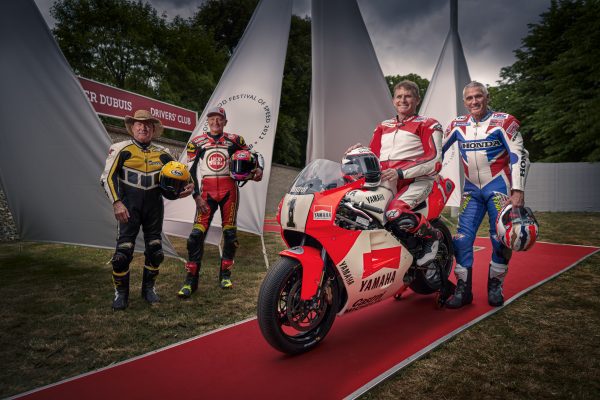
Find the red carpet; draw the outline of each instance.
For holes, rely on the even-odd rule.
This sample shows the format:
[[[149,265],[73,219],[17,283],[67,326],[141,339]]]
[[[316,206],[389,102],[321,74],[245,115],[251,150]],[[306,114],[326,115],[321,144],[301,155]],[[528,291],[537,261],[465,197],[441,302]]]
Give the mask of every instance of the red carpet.
[[[108,368],[77,377],[24,394],[27,399],[106,399],[110,398],[169,399],[175,398],[196,399],[236,398],[287,399],[305,399],[310,398],[337,399],[349,396],[354,397],[463,329],[497,310],[487,305],[486,283],[488,262],[490,255],[489,239],[478,238],[475,245],[486,247],[477,253],[474,274],[474,304],[459,310],[435,310],[433,296],[421,296],[407,292],[403,301],[387,300],[379,304],[337,319],[328,337],[313,351],[297,357],[285,356],[269,347],[262,337],[255,319],[171,346]],[[528,253],[515,253],[505,286],[505,297],[508,303],[544,281],[564,271],[598,250],[598,248],[538,243]]]
[[[263,232],[267,232],[280,233],[281,229],[279,225],[276,220],[277,219],[272,219],[266,218],[264,222],[265,222],[263,228]]]

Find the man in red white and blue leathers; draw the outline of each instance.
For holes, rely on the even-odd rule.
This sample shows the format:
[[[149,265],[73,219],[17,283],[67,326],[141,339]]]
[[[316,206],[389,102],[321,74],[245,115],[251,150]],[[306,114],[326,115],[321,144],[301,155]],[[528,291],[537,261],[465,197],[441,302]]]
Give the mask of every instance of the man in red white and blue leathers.
[[[470,114],[458,117],[451,122],[444,135],[442,151],[446,152],[452,144],[457,143],[461,162],[464,171],[465,179],[457,232],[453,240],[457,264],[455,268],[457,287],[454,295],[445,304],[451,308],[458,308],[472,302],[472,283],[473,245],[477,231],[486,213],[488,214],[493,251],[488,276],[488,303],[493,306],[501,306],[504,302],[502,287],[508,268],[511,250],[501,244],[496,235],[495,221],[498,214],[506,202],[510,201],[514,207],[522,207],[524,203],[524,191],[529,165],[528,153],[523,145],[523,139],[519,131],[520,123],[516,118],[509,114],[491,111],[488,107],[489,95],[486,87],[478,82],[471,82],[464,88],[463,95],[464,103]]]
[[[418,214],[412,210],[425,201],[430,193],[436,178],[441,168],[442,127],[437,120],[416,114],[416,108],[420,101],[418,85],[411,81],[403,81],[395,85],[393,103],[397,111],[396,117],[383,121],[376,126],[369,146],[371,150],[380,160],[382,172],[382,180],[397,180],[396,186],[397,192],[386,208],[386,228],[393,232],[398,239],[406,239],[408,234],[422,238],[422,251],[415,255],[417,265],[422,266],[434,259],[438,250],[441,233],[431,226],[427,218],[427,207],[420,209]]]
[[[235,180],[230,176],[229,161],[232,155],[239,150],[251,150],[242,136],[224,132],[224,128],[227,122],[225,109],[218,107],[213,107],[207,111],[207,120],[209,131],[201,134],[192,139],[188,144],[187,151],[188,162],[192,163],[190,169],[191,175],[195,185],[193,195],[197,209],[193,228],[187,242],[188,258],[186,265],[187,275],[183,286],[178,293],[178,297],[189,298],[197,289],[201,262],[203,255],[205,236],[215,212],[220,207],[223,232],[223,249],[219,277],[219,281],[222,288],[232,288],[231,274],[235,253],[238,246],[236,225],[239,195],[239,190]],[[255,152],[258,162],[258,167],[252,171],[252,180],[261,181],[263,167],[262,156]]]

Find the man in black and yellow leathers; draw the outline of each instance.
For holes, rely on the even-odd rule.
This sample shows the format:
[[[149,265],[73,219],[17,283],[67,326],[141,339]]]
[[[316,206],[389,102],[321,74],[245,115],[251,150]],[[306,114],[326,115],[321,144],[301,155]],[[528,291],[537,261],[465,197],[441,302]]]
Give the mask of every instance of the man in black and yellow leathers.
[[[143,230],[145,246],[145,262],[142,285],[142,297],[152,305],[160,300],[155,290],[155,281],[159,271],[159,267],[164,258],[161,239],[164,212],[163,200],[159,186],[159,175],[162,167],[173,159],[167,148],[153,143],[152,140],[162,134],[163,127],[160,121],[145,110],[137,110],[133,117],[127,116],[125,120],[126,128],[132,139],[113,144],[110,148],[104,171],[101,176],[101,183],[109,199],[113,203],[114,215],[118,222],[118,234],[116,250],[112,260],[115,295],[112,305],[113,310],[122,310],[128,307],[129,293],[129,265],[133,257],[135,241],[141,226]],[[178,197],[184,197],[192,193],[193,187],[191,182]]]

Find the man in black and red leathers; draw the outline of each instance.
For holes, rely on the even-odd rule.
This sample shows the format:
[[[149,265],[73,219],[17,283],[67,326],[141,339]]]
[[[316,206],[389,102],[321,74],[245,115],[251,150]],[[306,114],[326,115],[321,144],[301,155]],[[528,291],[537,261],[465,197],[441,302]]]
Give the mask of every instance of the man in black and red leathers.
[[[142,297],[150,304],[158,302],[159,298],[155,290],[155,282],[163,256],[161,237],[163,221],[163,200],[159,186],[159,175],[162,167],[173,159],[167,148],[153,143],[153,139],[161,135],[163,128],[162,123],[146,110],[137,110],[133,117],[129,116],[125,118],[126,128],[132,139],[113,144],[110,148],[105,167],[101,177],[101,183],[113,207],[115,217],[118,222],[118,234],[116,250],[111,260],[113,269],[112,273],[115,290],[115,296],[112,306],[113,310],[122,310],[128,307],[129,291],[129,265],[132,260],[136,238],[142,226],[145,245],[145,261],[142,284]],[[179,197],[191,195],[193,184],[189,183]]]
[[[432,189],[437,175],[441,169],[442,128],[437,120],[416,114],[416,108],[420,101],[419,88],[413,81],[401,81],[394,88],[393,104],[397,111],[396,117],[383,121],[376,126],[369,147],[379,158],[382,170],[381,180],[397,180],[397,193],[387,206],[386,213],[386,228],[392,231],[397,237],[402,238],[409,234],[421,237],[423,245],[421,253],[415,255],[417,259],[417,265],[422,266],[434,259],[439,247],[440,232],[431,226],[427,219],[427,206],[416,214],[413,209],[426,200]],[[361,145],[353,145],[349,150]]]
[[[194,138],[189,142],[187,151],[188,161],[192,163],[190,170],[195,186],[193,195],[197,208],[193,229],[187,241],[188,261],[186,265],[187,275],[183,286],[178,293],[179,297],[188,298],[197,290],[205,236],[217,207],[221,209],[221,215],[224,241],[219,276],[219,281],[222,288],[232,288],[231,274],[235,253],[238,246],[236,235],[237,228],[236,223],[239,194],[239,189],[235,180],[231,178],[229,168],[229,161],[234,152],[241,150],[249,150],[242,136],[223,132],[227,122],[225,110],[220,107],[212,107],[207,114],[209,132],[205,132]],[[261,181],[263,167],[262,158],[259,154],[254,153],[259,160],[258,167],[253,170],[253,180]]]

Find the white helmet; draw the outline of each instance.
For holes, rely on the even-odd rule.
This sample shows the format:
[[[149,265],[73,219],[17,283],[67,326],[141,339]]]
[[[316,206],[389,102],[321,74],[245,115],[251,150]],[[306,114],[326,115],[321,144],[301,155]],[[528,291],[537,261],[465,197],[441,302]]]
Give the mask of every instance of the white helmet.
[[[539,226],[530,208],[526,207],[517,207],[513,208],[512,204],[506,204],[499,213],[496,220],[496,231],[498,239],[503,245],[515,251],[525,251],[531,248],[537,240],[538,234]]]
[[[379,160],[375,154],[367,147],[359,147],[345,154],[342,160],[342,171],[343,175],[355,179],[365,178],[365,187],[378,187],[381,181],[381,169]]]

